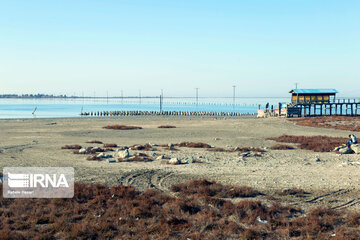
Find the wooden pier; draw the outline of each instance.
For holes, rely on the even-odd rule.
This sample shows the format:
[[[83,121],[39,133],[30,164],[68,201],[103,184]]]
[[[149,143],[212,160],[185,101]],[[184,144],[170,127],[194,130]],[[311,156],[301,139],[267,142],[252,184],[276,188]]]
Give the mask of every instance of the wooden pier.
[[[360,100],[352,99],[339,99],[332,102],[317,102],[289,104],[287,107],[287,118],[296,117],[305,117],[328,116],[360,116]]]

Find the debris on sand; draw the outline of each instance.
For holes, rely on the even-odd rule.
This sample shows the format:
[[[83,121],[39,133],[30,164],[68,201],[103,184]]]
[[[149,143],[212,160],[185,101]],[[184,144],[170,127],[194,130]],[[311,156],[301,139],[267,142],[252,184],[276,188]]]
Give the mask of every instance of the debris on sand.
[[[103,142],[98,140],[90,140],[85,143],[99,144],[103,144]]]
[[[104,144],[103,147],[106,148],[114,148],[119,146],[116,144]]]
[[[102,159],[95,154],[93,155],[89,156],[85,159],[87,160],[92,161],[99,161]]]
[[[296,148],[294,147],[289,145],[283,144],[276,144],[270,147],[271,150],[292,150]]]
[[[117,161],[120,162],[149,162],[154,160],[147,155],[148,154],[142,153],[136,153],[132,156],[131,156],[124,158],[120,158],[122,157],[117,158]]]
[[[76,144],[74,145],[66,145],[60,148],[63,149],[80,149],[83,147],[81,146]]]
[[[176,128],[176,126],[170,125],[160,125],[162,126],[158,126],[158,128]]]
[[[178,144],[175,145],[181,147],[197,148],[211,148],[211,145],[205,143],[199,142],[182,142]]]
[[[150,144],[140,145],[142,144],[136,144],[129,147],[130,150],[136,150],[151,151],[156,151],[157,149],[152,147]]]
[[[77,154],[94,154],[100,152],[105,152],[105,150],[99,147],[89,147],[87,148],[82,148],[78,150],[76,150],[72,153]]]
[[[134,126],[118,125],[111,125],[103,127],[105,129],[121,130],[132,130],[141,129],[143,128],[138,126]]]
[[[312,150],[315,152],[330,152],[336,147],[343,144],[343,143],[347,141],[347,138],[338,137],[320,136],[300,136],[286,135],[282,135],[282,136],[270,138],[267,138],[267,140],[273,140],[279,142],[293,143],[297,143],[299,144],[299,148],[303,149]]]

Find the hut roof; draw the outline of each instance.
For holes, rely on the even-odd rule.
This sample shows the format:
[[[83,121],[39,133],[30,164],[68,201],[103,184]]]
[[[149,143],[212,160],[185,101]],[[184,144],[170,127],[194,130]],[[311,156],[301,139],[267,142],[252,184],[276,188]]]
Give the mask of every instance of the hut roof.
[[[289,93],[304,94],[330,94],[332,95],[337,93],[339,92],[335,89],[294,89],[289,92]]]

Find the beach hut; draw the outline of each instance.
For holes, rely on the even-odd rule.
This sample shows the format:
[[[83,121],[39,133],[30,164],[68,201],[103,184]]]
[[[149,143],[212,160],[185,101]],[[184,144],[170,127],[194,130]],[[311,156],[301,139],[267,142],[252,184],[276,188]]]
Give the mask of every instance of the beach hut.
[[[335,101],[335,97],[338,92],[336,89],[294,89],[288,92],[292,94],[291,99],[291,103],[294,104],[310,104],[314,103],[314,104],[318,103],[320,104],[333,102]]]

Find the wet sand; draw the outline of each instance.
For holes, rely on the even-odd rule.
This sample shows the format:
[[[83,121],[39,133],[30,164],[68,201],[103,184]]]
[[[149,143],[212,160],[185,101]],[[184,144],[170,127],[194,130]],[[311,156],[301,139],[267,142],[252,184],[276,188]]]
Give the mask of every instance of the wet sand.
[[[178,151],[169,151],[159,147],[155,153],[183,159],[192,158],[203,162],[178,165],[168,165],[160,160],[142,163],[110,163],[106,160],[100,161],[87,161],[85,155],[74,155],[71,150],[62,150],[61,147],[68,144],[78,144],[84,146],[103,146],[85,142],[91,140],[99,140],[105,143],[115,143],[121,146],[150,143],[159,144],[178,143],[183,141],[208,143],[213,146],[225,148],[242,147],[255,147],[268,148],[277,143],[266,139],[284,134],[295,135],[320,135],[348,137],[349,131],[299,126],[284,119],[269,119],[241,118],[227,119],[176,117],[152,116],[131,116],[115,118],[74,118],[52,119],[24,119],[0,120],[0,167],[25,166],[74,167],[77,181],[106,183],[110,185],[119,184],[131,184],[141,190],[151,187],[168,193],[171,185],[194,178],[209,178],[225,184],[244,185],[252,186],[266,195],[256,197],[263,200],[274,199],[305,208],[328,205],[335,208],[347,208],[353,210],[360,210],[360,155],[340,155],[332,153],[316,153],[311,151],[298,149],[292,150],[268,150],[260,157],[249,157],[243,158],[232,152],[210,152],[203,149],[181,148],[177,146]],[[309,193],[304,197],[281,196],[275,193],[277,190],[296,187],[304,190]],[[144,129],[120,131],[105,129],[101,127],[115,124],[140,126]],[[158,125],[173,125],[177,128],[165,129],[158,129]],[[316,161],[317,156],[321,161]]]

